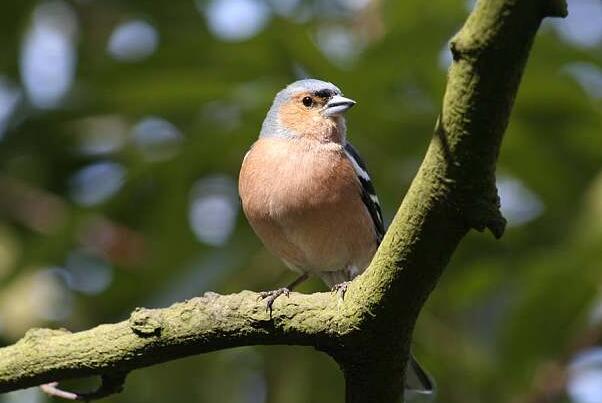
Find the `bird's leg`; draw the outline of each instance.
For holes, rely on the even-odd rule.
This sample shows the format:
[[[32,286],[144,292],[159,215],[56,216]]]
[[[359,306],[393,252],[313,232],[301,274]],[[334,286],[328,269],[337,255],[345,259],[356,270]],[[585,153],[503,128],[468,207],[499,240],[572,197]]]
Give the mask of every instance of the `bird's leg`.
[[[297,286],[303,282],[308,278],[308,274],[305,273],[296,279],[286,287],[281,288],[274,290],[268,291],[264,291],[259,293],[259,299],[265,300],[266,306],[266,311],[269,311],[271,317],[272,310],[272,306],[275,300],[280,296],[284,294],[288,297],[291,291]]]
[[[338,284],[335,284],[331,289],[332,292],[336,292],[341,297],[339,298],[344,299],[344,296],[347,290],[350,280],[349,281],[345,281]]]
[[[267,291],[263,291],[259,293],[259,299],[264,300],[266,305],[266,309],[271,315],[272,311],[272,306],[274,302],[279,296],[284,295],[289,296],[290,290],[288,287],[284,287],[278,289]]]

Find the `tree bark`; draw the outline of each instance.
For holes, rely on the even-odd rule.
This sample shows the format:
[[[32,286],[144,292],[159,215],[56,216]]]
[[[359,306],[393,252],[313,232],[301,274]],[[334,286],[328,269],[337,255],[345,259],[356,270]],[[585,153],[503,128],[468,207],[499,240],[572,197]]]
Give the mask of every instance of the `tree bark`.
[[[505,222],[499,211],[499,200],[495,184],[495,168],[501,142],[533,39],[542,19],[547,16],[566,16],[566,5],[563,0],[480,0],[459,33],[452,40],[450,46],[453,58],[441,114],[425,158],[370,267],[349,285],[344,302],[332,293],[296,294],[276,299],[271,315],[255,293],[248,291],[224,296],[212,293],[159,310],[138,309],[125,321],[75,333],[62,330],[32,329],[16,344],[0,349],[0,393],[72,377],[117,374],[186,356],[243,345],[276,344],[308,345],[325,352],[337,360],[346,378],[346,402],[398,402],[403,390],[405,369],[413,327],[417,316],[461,239],[471,229],[489,229],[497,238],[503,234]]]

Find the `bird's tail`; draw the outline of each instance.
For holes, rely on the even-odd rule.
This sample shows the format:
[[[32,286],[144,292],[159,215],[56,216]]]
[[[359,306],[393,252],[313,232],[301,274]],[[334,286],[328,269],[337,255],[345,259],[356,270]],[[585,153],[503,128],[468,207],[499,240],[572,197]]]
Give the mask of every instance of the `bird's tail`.
[[[408,362],[406,372],[406,381],[404,393],[404,400],[408,402],[417,400],[418,396],[422,396],[426,399],[419,401],[432,401],[434,398],[436,390],[436,386],[432,377],[423,369],[414,356],[411,353]]]

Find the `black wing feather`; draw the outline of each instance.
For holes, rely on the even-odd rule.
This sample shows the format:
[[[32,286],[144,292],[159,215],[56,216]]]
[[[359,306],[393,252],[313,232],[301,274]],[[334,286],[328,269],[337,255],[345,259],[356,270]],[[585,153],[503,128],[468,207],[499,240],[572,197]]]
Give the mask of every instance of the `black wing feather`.
[[[355,162],[354,167],[362,188],[362,199],[372,219],[377,237],[377,243],[379,244],[384,236],[385,230],[381,208],[373,185],[368,173],[365,163],[355,148],[350,143],[346,143],[345,150],[349,158]],[[357,166],[361,170],[358,172]]]

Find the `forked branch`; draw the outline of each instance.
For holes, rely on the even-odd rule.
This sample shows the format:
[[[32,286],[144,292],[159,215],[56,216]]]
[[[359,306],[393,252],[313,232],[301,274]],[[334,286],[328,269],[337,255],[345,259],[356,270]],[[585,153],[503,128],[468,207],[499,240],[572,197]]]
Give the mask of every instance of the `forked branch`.
[[[463,27],[451,41],[453,59],[440,117],[425,158],[370,267],[350,284],[343,302],[335,294],[321,293],[306,295],[294,293],[276,300],[271,317],[256,294],[248,291],[224,296],[211,293],[164,309],[135,311],[129,320],[76,333],[58,330],[32,329],[15,345],[0,349],[0,393],[68,378],[95,375],[113,376],[180,357],[244,345],[289,344],[312,346],[331,355],[340,365],[345,375],[347,402],[394,402],[400,397],[413,326],[422,305],[434,287],[460,240],[471,229],[489,229],[497,238],[503,234],[505,222],[500,213],[495,178],[497,156],[535,33],[544,17],[567,15],[564,0],[480,0]]]

